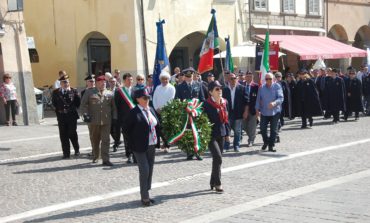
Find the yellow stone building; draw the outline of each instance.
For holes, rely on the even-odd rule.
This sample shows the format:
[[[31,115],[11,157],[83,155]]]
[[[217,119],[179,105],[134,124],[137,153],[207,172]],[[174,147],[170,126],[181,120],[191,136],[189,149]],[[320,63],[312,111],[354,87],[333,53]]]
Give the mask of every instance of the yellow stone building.
[[[157,37],[156,28],[156,22],[160,19],[165,19],[164,32],[167,51],[171,61],[175,64],[185,68],[189,66],[197,66],[200,49],[211,18],[210,12],[212,8],[216,9],[216,15],[221,43],[221,49],[225,49],[225,44],[223,40],[227,35],[231,36],[232,46],[244,41],[242,33],[242,23],[240,23],[240,11],[238,2],[234,0],[204,0],[200,1],[170,0],[68,0],[26,0],[24,4],[24,13],[28,36],[34,37],[36,48],[34,52],[36,60],[32,64],[35,86],[52,85],[56,79],[60,70],[66,70],[70,75],[73,86],[84,87],[84,79],[88,73],[111,71],[120,69],[121,73],[130,72],[134,74],[151,72],[153,70]]]

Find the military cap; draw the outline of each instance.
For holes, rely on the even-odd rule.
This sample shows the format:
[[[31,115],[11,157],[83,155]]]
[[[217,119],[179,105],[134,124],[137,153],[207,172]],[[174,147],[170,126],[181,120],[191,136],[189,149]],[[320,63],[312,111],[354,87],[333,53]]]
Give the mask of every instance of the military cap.
[[[69,80],[69,76],[66,74],[62,76],[59,78],[59,81],[64,81]]]
[[[105,76],[104,75],[100,75],[96,77],[95,80],[98,81],[105,81]]]
[[[303,69],[300,70],[299,73],[308,73],[308,71],[307,70],[303,68]]]
[[[85,81],[90,80],[94,80],[95,75],[94,74],[90,74],[83,80],[87,80]]]
[[[207,77],[214,77],[214,74],[212,73],[208,73]]]
[[[188,68],[183,70],[182,73],[186,76],[190,76],[196,73],[197,72],[193,69],[195,68],[190,67]]]

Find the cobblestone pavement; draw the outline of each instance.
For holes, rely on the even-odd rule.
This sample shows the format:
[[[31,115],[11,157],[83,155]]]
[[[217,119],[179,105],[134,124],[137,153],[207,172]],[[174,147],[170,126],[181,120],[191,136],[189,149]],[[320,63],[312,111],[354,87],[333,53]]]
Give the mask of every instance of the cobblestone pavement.
[[[111,154],[114,167],[104,167],[99,164],[92,164],[87,154],[91,150],[86,125],[80,123],[78,127],[80,144],[83,149],[82,156],[68,160],[61,160],[61,149],[55,118],[47,118],[41,126],[0,127],[0,188],[0,222],[99,222],[179,222],[188,220],[194,222],[353,222],[370,222],[370,161],[370,139],[369,132],[370,118],[362,117],[359,122],[350,121],[331,125],[329,120],[316,119],[313,129],[300,130],[300,120],[288,121],[280,134],[282,142],[276,145],[277,153],[260,152],[261,136],[257,137],[256,145],[252,147],[243,146],[240,153],[230,152],[224,154],[222,181],[226,193],[219,194],[209,190],[209,175],[212,160],[207,152],[203,161],[186,161],[184,153],[174,148],[167,154],[157,151],[151,195],[157,202],[154,206],[142,208],[139,199],[137,166],[125,163],[124,148],[120,147],[118,152]],[[281,192],[288,196],[283,199],[273,200]],[[333,185],[325,183],[332,180],[336,181]],[[358,177],[352,177],[360,173],[365,173]],[[347,177],[345,181],[341,181],[342,177]],[[319,185],[326,185],[323,189]],[[244,135],[243,142],[247,140]]]

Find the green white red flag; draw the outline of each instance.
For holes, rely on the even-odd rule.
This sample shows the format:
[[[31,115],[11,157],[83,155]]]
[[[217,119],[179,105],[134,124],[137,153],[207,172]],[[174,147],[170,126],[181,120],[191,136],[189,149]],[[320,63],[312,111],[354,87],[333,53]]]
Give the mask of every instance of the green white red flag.
[[[213,62],[214,50],[219,47],[218,37],[218,33],[215,14],[216,12],[213,8],[211,11],[212,14],[212,18],[210,23],[208,29],[205,40],[204,40],[200,54],[200,59],[198,67],[198,72],[201,74],[208,71],[213,70]]]
[[[262,55],[261,63],[260,68],[260,79],[259,84],[261,85],[265,83],[265,78],[266,74],[270,71],[269,62],[269,31],[266,31],[266,34],[264,44],[264,49]]]

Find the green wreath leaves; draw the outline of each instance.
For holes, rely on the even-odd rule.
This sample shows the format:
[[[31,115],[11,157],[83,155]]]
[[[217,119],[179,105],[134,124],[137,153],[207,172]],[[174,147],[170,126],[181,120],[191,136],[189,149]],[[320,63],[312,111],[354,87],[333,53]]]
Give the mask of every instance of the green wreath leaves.
[[[162,126],[162,130],[167,140],[171,138],[183,130],[185,124],[187,119],[187,115],[188,115],[186,111],[187,103],[186,101],[180,101],[179,99],[175,99],[162,108],[161,112]],[[203,154],[207,150],[208,146],[211,136],[211,125],[206,114],[202,112],[199,116],[192,118],[198,130],[200,145],[199,149],[198,154]],[[194,154],[194,140],[191,128],[190,128],[188,122],[188,126],[183,137],[176,142],[179,149],[185,152],[190,154]]]

